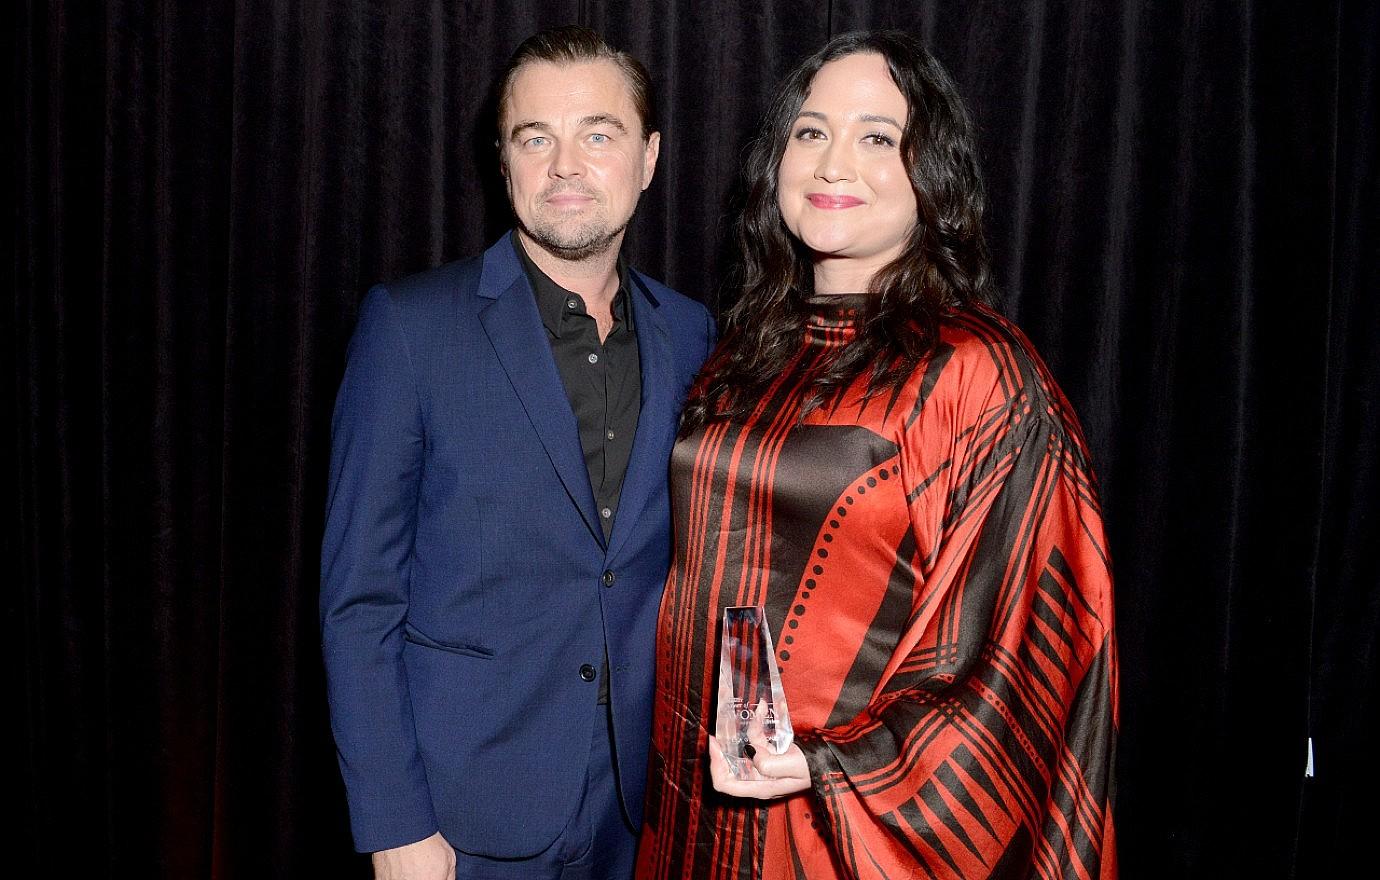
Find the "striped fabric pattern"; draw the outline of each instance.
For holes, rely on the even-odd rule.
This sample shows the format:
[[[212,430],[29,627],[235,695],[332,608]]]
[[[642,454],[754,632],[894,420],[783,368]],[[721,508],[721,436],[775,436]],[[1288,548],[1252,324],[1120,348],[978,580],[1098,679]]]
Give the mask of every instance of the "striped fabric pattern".
[[[712,423],[679,442],[671,460],[676,550],[659,618],[657,686],[646,827],[637,865],[640,878],[1102,878],[1117,875],[1111,801],[1118,697],[1110,569],[1095,485],[1077,418],[1024,335],[996,312],[977,308],[945,320],[937,352],[898,391],[865,400],[861,382],[801,420],[800,411],[813,373],[825,357],[856,335],[857,297],[815,297],[803,349],[746,418]],[[765,605],[793,725],[811,768],[813,790],[776,802],[743,801],[719,796],[708,783],[706,748],[713,727],[720,611],[725,605]]]

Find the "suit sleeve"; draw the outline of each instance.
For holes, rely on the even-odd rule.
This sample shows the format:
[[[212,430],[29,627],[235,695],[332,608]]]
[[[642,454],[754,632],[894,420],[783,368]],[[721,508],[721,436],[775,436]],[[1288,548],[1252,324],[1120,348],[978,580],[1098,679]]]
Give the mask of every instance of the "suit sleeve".
[[[413,370],[395,302],[384,288],[375,287],[364,302],[334,410],[328,501],[322,551],[320,609],[331,722],[346,788],[355,847],[363,853],[390,848],[426,838],[438,829],[417,744],[402,653],[402,626],[406,617],[419,485],[422,470],[423,424]]]
[[[1110,578],[1099,508],[1077,424],[1062,421],[1063,396],[1007,383],[952,396],[953,378],[941,376],[923,412],[903,437],[902,464],[915,548],[909,563],[915,574],[910,621],[865,711],[848,724],[802,738],[818,806],[851,877],[908,876],[917,863],[929,867],[929,878],[1032,877],[1036,866],[1067,865],[1051,876],[1096,878],[1115,868],[1110,802],[1115,716],[1115,668]]]

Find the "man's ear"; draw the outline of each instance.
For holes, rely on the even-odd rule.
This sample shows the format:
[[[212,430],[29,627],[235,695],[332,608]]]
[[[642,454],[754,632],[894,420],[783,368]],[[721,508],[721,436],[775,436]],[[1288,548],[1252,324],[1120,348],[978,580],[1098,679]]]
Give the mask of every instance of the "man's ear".
[[[642,190],[646,190],[652,181],[659,153],[660,135],[659,131],[653,131],[648,135],[644,149],[644,171],[642,185]]]

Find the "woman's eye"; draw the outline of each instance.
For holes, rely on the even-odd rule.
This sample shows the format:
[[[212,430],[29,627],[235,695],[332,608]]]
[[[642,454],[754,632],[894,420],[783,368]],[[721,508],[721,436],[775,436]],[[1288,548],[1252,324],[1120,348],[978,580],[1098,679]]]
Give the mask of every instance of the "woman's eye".
[[[864,141],[870,145],[890,147],[895,145],[895,141],[890,136],[879,133],[875,133],[865,136]]]
[[[799,140],[819,140],[825,137],[824,133],[818,129],[806,127],[800,129],[795,133],[794,137]]]

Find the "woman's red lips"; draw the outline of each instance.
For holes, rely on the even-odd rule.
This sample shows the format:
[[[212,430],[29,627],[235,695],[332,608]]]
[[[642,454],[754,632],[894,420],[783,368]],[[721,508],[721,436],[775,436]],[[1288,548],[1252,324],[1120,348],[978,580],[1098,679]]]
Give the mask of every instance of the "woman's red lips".
[[[807,194],[807,200],[815,207],[821,209],[838,209],[855,207],[863,204],[863,200],[850,196],[840,196],[817,193]]]

